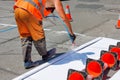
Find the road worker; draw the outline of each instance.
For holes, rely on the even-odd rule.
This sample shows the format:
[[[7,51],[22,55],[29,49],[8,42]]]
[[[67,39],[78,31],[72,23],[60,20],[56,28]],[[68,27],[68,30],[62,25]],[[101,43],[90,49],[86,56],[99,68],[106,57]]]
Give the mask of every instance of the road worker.
[[[55,48],[50,50],[51,51],[47,51],[46,47],[46,43],[44,30],[42,26],[42,20],[48,15],[54,11],[55,8],[56,10],[57,11],[59,15],[67,26],[68,28],[68,30],[72,39],[73,39],[73,43],[76,37],[72,30],[71,25],[67,18],[66,18],[64,10],[61,2],[59,1],[61,0],[14,0],[16,1],[14,5],[14,14],[17,26],[18,26],[18,31],[20,36],[22,47],[22,52],[24,60],[24,66],[27,70],[28,69],[32,67],[36,67],[34,66],[40,65],[38,64],[33,62],[31,58],[32,43],[33,43],[35,47],[38,52],[42,57],[42,60],[46,60],[50,58],[55,54],[56,50]]]

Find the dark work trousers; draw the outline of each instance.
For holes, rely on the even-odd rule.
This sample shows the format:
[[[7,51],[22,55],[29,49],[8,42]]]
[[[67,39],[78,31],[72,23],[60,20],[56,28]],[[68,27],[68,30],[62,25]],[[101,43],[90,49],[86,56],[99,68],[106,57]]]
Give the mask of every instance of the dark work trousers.
[[[41,56],[46,55],[47,55],[46,42],[45,38],[35,41],[33,41],[35,47],[38,52]]]
[[[22,50],[23,58],[24,62],[32,61],[31,58],[32,44],[32,42],[33,42],[36,49],[41,56],[46,55],[47,54],[46,43],[45,38],[35,41],[33,41],[34,40],[30,37],[26,37],[28,38],[23,38],[21,39],[22,45]]]
[[[23,38],[21,39],[22,47],[22,51],[24,63],[25,62],[31,61],[31,57],[32,45],[32,38],[30,37],[25,37],[27,38]]]

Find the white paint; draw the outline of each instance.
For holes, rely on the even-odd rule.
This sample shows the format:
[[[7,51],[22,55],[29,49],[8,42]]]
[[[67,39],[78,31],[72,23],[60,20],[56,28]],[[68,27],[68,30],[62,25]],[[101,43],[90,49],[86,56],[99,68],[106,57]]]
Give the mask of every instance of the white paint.
[[[116,72],[109,80],[120,80],[120,70]]]
[[[28,72],[12,80],[42,80],[40,79],[45,80],[59,80],[57,79],[62,80],[66,80],[67,76],[67,72],[69,68],[81,70],[85,68],[85,66],[82,61],[85,60],[81,58],[83,58],[87,55],[84,53],[85,54],[77,53],[77,52],[84,48],[85,48],[93,44],[102,39],[103,38],[98,38],[96,39],[95,39],[85,44],[80,46],[80,47],[75,49],[71,51],[69,51],[65,54],[61,55],[61,56],[54,59],[44,64],[39,66]]]
[[[32,70],[12,80],[66,80],[67,78],[68,69],[72,69],[79,70],[79,71],[85,69],[86,63],[86,59],[89,58],[96,59],[97,61],[100,57],[100,51],[103,50],[108,50],[110,44],[111,45],[116,45],[116,44],[119,40],[112,39],[108,38],[103,38],[99,37],[99,38],[93,40],[85,44],[84,44],[73,50],[68,52],[65,54],[50,61],[40,66],[39,66]],[[116,79],[116,75],[114,78],[116,80],[117,80],[119,79]]]

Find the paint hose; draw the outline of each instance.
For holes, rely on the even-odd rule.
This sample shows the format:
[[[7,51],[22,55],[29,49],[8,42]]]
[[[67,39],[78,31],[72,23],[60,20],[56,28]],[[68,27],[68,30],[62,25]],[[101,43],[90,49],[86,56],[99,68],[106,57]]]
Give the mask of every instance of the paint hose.
[[[73,42],[73,40],[70,35],[70,32],[69,32],[67,27],[65,23],[64,23],[62,19],[61,21],[61,18],[57,16],[47,16],[47,18],[52,17],[54,17],[58,19],[62,24],[66,30],[68,34],[68,36],[70,39],[72,43],[72,46],[75,46],[75,42]]]

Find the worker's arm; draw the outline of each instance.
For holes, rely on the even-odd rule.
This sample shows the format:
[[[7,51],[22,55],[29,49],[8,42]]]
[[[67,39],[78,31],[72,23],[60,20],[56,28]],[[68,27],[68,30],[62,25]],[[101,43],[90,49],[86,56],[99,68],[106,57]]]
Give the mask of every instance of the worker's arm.
[[[65,14],[65,12],[62,4],[60,0],[53,0],[54,2],[55,8],[59,15],[65,23],[67,26],[71,35],[75,34],[73,33],[71,25]]]
[[[65,12],[62,4],[60,0],[48,0],[48,1],[53,3],[57,12],[64,22],[68,28],[70,35],[70,36],[73,40],[73,43],[76,37],[73,32],[72,29],[72,27],[70,23],[65,14]]]

